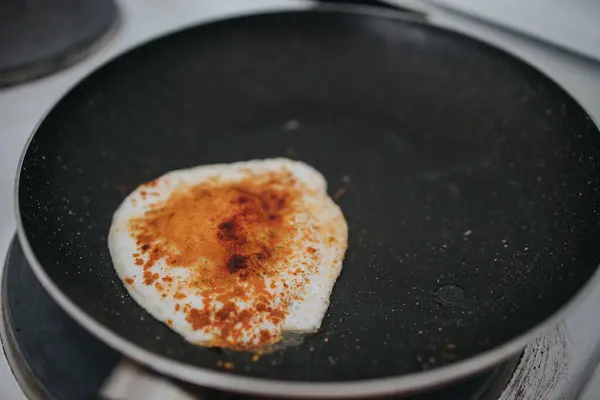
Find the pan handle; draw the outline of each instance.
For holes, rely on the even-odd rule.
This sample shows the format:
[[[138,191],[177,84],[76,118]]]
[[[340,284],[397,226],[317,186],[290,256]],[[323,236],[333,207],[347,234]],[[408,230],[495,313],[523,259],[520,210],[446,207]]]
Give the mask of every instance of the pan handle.
[[[365,7],[373,9],[379,9],[385,11],[391,11],[408,15],[412,17],[417,17],[418,19],[427,20],[427,16],[432,10],[432,6],[429,1],[417,0],[398,0],[394,1],[368,0],[317,0],[316,2],[317,6],[325,7],[329,6],[356,7]]]
[[[119,362],[103,385],[99,394],[99,398],[103,400],[201,400],[202,398],[191,394],[180,388],[177,384],[170,380],[146,369],[128,359],[124,359]]]

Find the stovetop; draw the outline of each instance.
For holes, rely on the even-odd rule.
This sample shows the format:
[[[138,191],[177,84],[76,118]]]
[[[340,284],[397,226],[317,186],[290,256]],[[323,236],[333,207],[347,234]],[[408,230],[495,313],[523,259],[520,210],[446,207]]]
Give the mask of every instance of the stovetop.
[[[23,389],[29,396],[47,399],[77,400],[95,397],[101,390],[122,358],[118,353],[93,337],[73,320],[56,304],[38,281],[27,263],[19,242],[15,237],[11,243],[4,267],[1,287],[2,297],[2,314],[0,334],[10,366]],[[506,387],[520,359],[520,354],[491,370],[447,387],[431,392],[402,398],[406,400],[497,400]],[[187,391],[202,398],[222,398],[242,400],[255,398],[185,385]],[[179,386],[185,384],[173,382]]]
[[[203,21],[254,11],[264,11],[310,7],[313,3],[288,0],[230,0],[226,2],[216,0],[206,1],[172,0],[168,2],[140,0],[117,1],[122,17],[122,27],[114,37],[94,54],[71,68],[35,82],[0,91],[0,118],[3,128],[0,132],[0,253],[3,257],[14,234],[13,203],[12,191],[15,171],[19,156],[27,138],[39,120],[52,104],[76,82],[100,64],[139,43],[170,31]],[[600,286],[569,316],[554,330],[539,339],[526,349],[516,371],[499,399],[574,399],[592,373],[600,358],[600,319],[596,315],[596,304],[600,303]],[[600,121],[600,65],[541,43],[441,10],[429,16],[432,23],[468,33],[503,48],[533,64],[552,77],[577,99],[596,119]],[[12,374],[5,359],[0,356],[0,397],[21,400],[24,396]],[[599,393],[589,393],[580,398],[584,400],[600,398]],[[108,365],[110,352],[102,352]],[[414,2],[406,0],[408,8]],[[399,5],[404,0],[395,0]],[[45,367],[52,369],[52,363]]]

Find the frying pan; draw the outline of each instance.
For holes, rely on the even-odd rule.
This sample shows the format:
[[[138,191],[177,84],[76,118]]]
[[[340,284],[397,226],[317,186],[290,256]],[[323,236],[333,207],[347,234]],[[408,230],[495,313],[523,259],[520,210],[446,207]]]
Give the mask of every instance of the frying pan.
[[[599,280],[596,270],[600,260],[600,134],[585,111],[558,86],[530,66],[483,43],[394,14],[340,9],[319,8],[237,17],[181,31],[143,45],[103,66],[72,89],[46,116],[32,136],[22,158],[17,184],[18,234],[34,272],[56,301],[85,328],[125,355],[163,373],[196,384],[237,391],[273,395],[359,396],[420,391],[479,372],[518,352],[541,331],[551,326]],[[148,314],[130,298],[113,269],[105,241],[113,212],[131,189],[168,171],[197,165],[284,156],[308,162],[324,174],[349,224],[349,247],[322,328],[299,344],[254,360],[245,352],[216,351],[191,345]],[[233,362],[234,370],[223,370],[218,364]]]

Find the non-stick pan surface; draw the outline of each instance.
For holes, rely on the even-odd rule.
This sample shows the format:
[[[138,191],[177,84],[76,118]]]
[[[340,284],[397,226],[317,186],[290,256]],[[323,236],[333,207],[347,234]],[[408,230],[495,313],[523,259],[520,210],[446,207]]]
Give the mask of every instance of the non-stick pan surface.
[[[307,11],[250,16],[199,26],[146,44],[109,63],[79,84],[50,112],[35,133],[24,156],[17,190],[22,239],[38,276],[58,301],[83,324],[126,354],[172,374],[203,384],[233,383],[225,375],[290,381],[337,382],[392,377],[419,372],[466,360],[503,345],[531,330],[576,296],[600,263],[600,135],[590,118],[563,90],[527,65],[495,49],[459,35],[401,19],[330,11]],[[251,361],[251,354],[214,351],[188,344],[132,301],[113,270],[106,240],[113,212],[134,186],[172,170],[196,165],[285,156],[311,163],[327,177],[331,194],[344,192],[338,201],[348,221],[350,237],[344,267],[321,330],[298,345]],[[489,360],[483,357],[460,364],[468,370],[503,357],[498,349]],[[400,380],[399,388],[415,388],[424,382]],[[219,361],[231,361],[235,367],[230,372],[218,366]]]

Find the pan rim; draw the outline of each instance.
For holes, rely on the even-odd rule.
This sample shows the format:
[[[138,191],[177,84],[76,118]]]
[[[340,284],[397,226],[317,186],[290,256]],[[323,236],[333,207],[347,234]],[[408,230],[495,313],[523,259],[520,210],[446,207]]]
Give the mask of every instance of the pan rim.
[[[566,94],[585,112],[598,129],[598,124],[588,111],[559,83],[516,54],[478,37],[472,36],[443,25],[436,25],[421,18],[408,17],[400,12],[384,10],[376,7],[340,5],[311,7],[312,3],[296,4],[268,11],[245,12],[231,16],[214,18],[194,24],[187,24],[178,29],[168,31],[135,44],[101,63],[80,78],[55,101],[41,117],[27,140],[19,160],[14,185],[14,209],[17,226],[17,236],[22,246],[25,257],[36,277],[51,296],[70,316],[94,336],[122,354],[157,372],[194,384],[234,392],[242,392],[247,394],[286,397],[314,396],[324,398],[340,397],[355,398],[395,394],[408,394],[434,388],[473,375],[508,359],[523,349],[536,338],[556,326],[591,293],[594,288],[600,284],[600,265],[574,295],[550,316],[527,331],[500,345],[469,358],[430,370],[395,376],[367,380],[323,382],[290,381],[259,378],[214,371],[173,360],[145,349],[113,332],[85,312],[60,290],[48,275],[32,249],[24,229],[19,202],[19,188],[23,163],[32,141],[40,127],[50,113],[77,85],[107,64],[132,50],[162,37],[194,27],[237,19],[282,13],[315,13],[332,12],[355,15],[385,16],[428,26],[462,36],[500,51],[528,65],[557,86]]]

